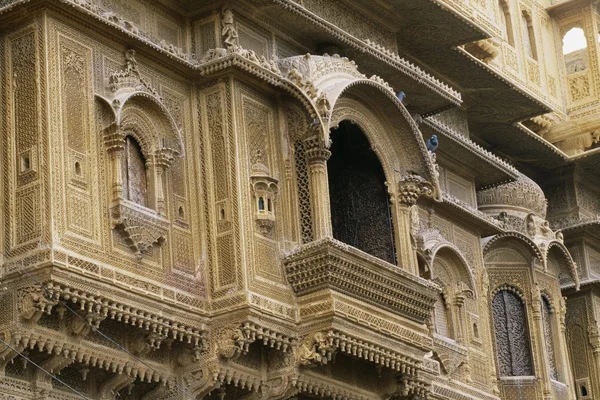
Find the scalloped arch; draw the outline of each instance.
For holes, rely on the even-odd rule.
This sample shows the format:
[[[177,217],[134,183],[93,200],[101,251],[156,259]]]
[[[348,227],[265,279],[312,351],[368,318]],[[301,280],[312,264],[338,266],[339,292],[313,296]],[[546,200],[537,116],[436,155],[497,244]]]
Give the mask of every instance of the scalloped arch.
[[[570,253],[564,244],[557,240],[554,240],[549,242],[546,248],[545,258],[548,260],[551,252],[555,248],[558,255],[559,254],[566,263],[566,270],[575,284],[575,287],[577,291],[580,289],[580,283],[576,264],[572,258]]]
[[[163,131],[162,138],[166,138],[170,139],[167,145],[177,151],[182,156],[184,152],[184,148],[179,129],[174,119],[169,111],[161,101],[153,95],[144,91],[136,91],[118,98],[119,107],[116,109],[117,123],[120,126],[126,116],[124,112],[126,112],[128,105],[138,103],[144,106],[144,111],[158,111],[157,115],[164,117],[163,122],[166,122],[166,126],[163,126]],[[150,114],[146,113],[148,119]]]
[[[456,271],[463,281],[468,284],[469,287],[473,292],[475,298],[477,297],[477,293],[475,279],[469,266],[469,264],[466,258],[457,246],[449,242],[447,243],[441,242],[434,245],[431,249],[431,267],[434,269],[436,258],[440,252],[443,253],[447,252],[452,254],[456,265],[457,271]],[[443,259],[443,254],[439,256]]]
[[[490,293],[490,298],[492,299],[500,292],[504,290],[510,291],[511,292],[518,296],[521,301],[522,301],[524,305],[526,303],[526,299],[524,290],[516,285],[511,283],[503,283],[493,288],[495,289],[493,289]]]
[[[515,231],[511,231],[509,232],[501,233],[494,236],[489,239],[485,244],[483,249],[483,253],[484,257],[497,247],[499,243],[505,242],[513,240],[520,242],[522,244],[524,244],[527,249],[531,250],[533,256],[541,262],[544,267],[546,261],[544,255],[541,250],[535,242],[525,235],[519,232]]]
[[[341,121],[336,113],[340,105],[344,103],[343,99],[359,99],[372,114],[379,110],[376,116],[387,129],[380,133],[387,136],[392,143],[401,141],[403,147],[407,147],[408,151],[402,152],[399,144],[393,151],[398,154],[404,154],[399,160],[400,174],[417,173],[434,185],[434,198],[440,199],[441,191],[433,162],[426,148],[422,135],[414,121],[406,109],[389,88],[372,80],[355,78],[336,83],[331,86],[320,88],[327,97],[331,107],[327,122],[328,128],[333,128]],[[352,119],[352,113],[347,113],[344,119]],[[328,135],[322,139],[328,144],[329,140]],[[368,136],[370,132],[365,132]]]

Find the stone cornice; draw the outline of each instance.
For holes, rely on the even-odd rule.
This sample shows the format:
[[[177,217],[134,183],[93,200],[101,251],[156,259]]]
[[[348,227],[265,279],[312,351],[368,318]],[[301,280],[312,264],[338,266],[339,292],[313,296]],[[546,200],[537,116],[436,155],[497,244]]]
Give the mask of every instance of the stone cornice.
[[[158,364],[146,361],[142,362],[119,349],[110,349],[87,340],[74,341],[61,333],[37,326],[33,327],[26,327],[20,325],[11,328],[9,332],[11,345],[19,349],[30,348],[36,348],[40,351],[52,354],[60,354],[82,364],[103,369],[120,374],[125,374],[134,378],[163,383],[174,382],[175,378],[170,371]]]
[[[536,104],[539,108],[544,110],[546,113],[554,110],[553,106],[541,100],[534,94],[530,92],[530,90],[523,86],[515,84],[515,81],[509,78],[502,72],[479,60],[462,48],[457,47],[453,50],[464,56],[464,58],[494,77],[503,84],[509,87],[520,95],[527,98],[530,101]],[[528,116],[533,117],[543,113],[541,112]]]
[[[392,66],[413,79],[420,82],[439,95],[456,105],[458,105],[462,102],[460,93],[449,86],[430,75],[415,65],[395,54],[376,47],[355,37],[344,31],[301,6],[293,2],[285,0],[272,0],[277,4],[286,9],[309,20],[312,24],[318,26],[349,45],[369,54],[374,57]]]
[[[491,217],[465,202],[446,192],[444,192],[442,196],[442,203],[438,206],[444,207],[453,212],[458,212],[463,216],[467,216],[471,221],[481,229],[481,231],[487,235],[504,232],[501,222]]]
[[[462,101],[460,93],[422,70],[417,66],[395,54],[372,46],[352,36],[318,17],[302,7],[290,2],[279,0],[273,0],[278,5],[308,19],[319,27],[329,30],[335,36],[352,46],[393,67],[404,74],[423,85],[454,105],[460,105]],[[191,54],[165,43],[157,43],[155,38],[151,37],[130,24],[125,24],[125,19],[108,10],[103,9],[87,0],[57,0],[57,3],[69,6],[78,11],[119,31],[124,34],[145,44],[192,71],[200,71],[201,77],[217,71],[221,68],[202,67],[202,61]],[[0,15],[20,5],[27,3],[35,3],[35,0],[28,0],[12,4],[0,9]],[[266,76],[263,74],[257,74],[262,78]],[[229,66],[236,63],[232,62]]]
[[[287,278],[298,297],[326,288],[341,292],[375,305],[395,312],[409,319],[422,323],[428,318],[433,307],[440,289],[436,284],[418,277],[334,239],[327,238],[305,245],[290,253],[284,259]]]
[[[434,116],[423,119],[423,125],[450,140],[458,146],[462,148],[467,152],[473,155],[477,160],[503,173],[509,178],[517,179],[519,173],[517,169],[492,153],[486,150],[481,146],[472,140],[444,125],[435,119],[435,115]]]

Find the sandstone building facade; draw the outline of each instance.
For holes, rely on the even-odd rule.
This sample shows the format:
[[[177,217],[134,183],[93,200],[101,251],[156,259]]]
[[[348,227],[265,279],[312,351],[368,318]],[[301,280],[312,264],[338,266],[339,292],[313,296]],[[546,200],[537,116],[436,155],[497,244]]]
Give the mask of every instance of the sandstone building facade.
[[[589,0],[0,0],[0,399],[207,399],[331,400],[408,399],[507,400],[600,399],[600,56],[600,3]],[[579,47],[564,51],[563,40],[579,35]],[[436,134],[440,147],[428,152],[425,141]]]

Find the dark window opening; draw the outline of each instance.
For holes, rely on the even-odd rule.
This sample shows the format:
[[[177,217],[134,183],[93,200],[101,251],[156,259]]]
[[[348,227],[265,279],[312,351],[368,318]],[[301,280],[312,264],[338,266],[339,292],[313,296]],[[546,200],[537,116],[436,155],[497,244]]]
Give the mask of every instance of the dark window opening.
[[[178,210],[179,219],[180,218],[184,218],[185,212],[184,214],[184,210],[182,206],[180,206]]]
[[[77,162],[79,161],[75,162],[75,174],[79,176],[81,175],[81,166],[79,162]]]
[[[259,197],[258,202],[258,210],[264,210],[265,208],[264,200],[263,197]]]
[[[337,129],[332,130],[331,135],[332,143],[331,150],[332,154],[328,161],[329,192],[330,198],[333,234],[334,238],[391,263],[396,264],[393,229],[389,199],[384,172],[379,160],[361,129],[356,125],[344,120]]]
[[[27,171],[31,168],[29,156],[25,155],[26,156],[22,156],[21,165],[21,170],[23,171]]]
[[[580,392],[582,397],[587,396],[588,396],[588,392],[586,386],[584,385],[580,385]]]

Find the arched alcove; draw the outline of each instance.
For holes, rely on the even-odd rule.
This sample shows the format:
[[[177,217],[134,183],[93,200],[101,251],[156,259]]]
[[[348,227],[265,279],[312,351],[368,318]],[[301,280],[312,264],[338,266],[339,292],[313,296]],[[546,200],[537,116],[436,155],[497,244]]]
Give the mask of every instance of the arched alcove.
[[[537,53],[537,49],[535,33],[533,24],[533,20],[530,14],[526,11],[521,11],[521,24],[523,41],[523,45],[527,56],[535,60],[538,58]]]
[[[571,74],[586,70],[589,66],[589,58],[587,48],[587,41],[584,30],[577,26],[575,26],[568,30],[563,36],[563,48],[562,50],[567,74]]]
[[[386,185],[386,178],[381,164],[364,133],[359,126],[348,121],[342,121],[337,128],[331,131],[332,144],[330,149],[332,154],[327,163],[328,171],[332,225],[334,238],[391,263],[396,263],[391,210]]]
[[[506,0],[499,0],[498,5],[500,22],[499,20],[500,27],[503,32],[504,39],[512,46],[516,45],[515,44],[514,39],[514,35],[509,5]]]

